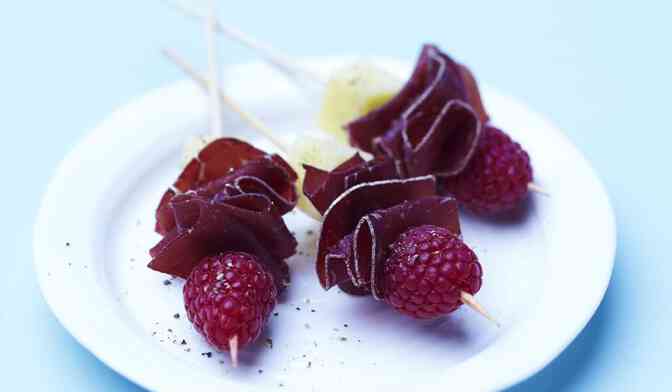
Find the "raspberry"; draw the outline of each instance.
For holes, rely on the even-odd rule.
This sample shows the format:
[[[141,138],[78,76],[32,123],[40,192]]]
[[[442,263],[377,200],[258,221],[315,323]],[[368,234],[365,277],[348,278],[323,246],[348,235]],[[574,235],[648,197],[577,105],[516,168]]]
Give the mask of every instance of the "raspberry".
[[[528,185],[532,180],[533,175],[529,157],[523,148],[502,131],[492,126],[485,126],[478,147],[465,170],[455,177],[444,179],[442,185],[444,190],[454,195],[458,202],[478,214],[491,215],[512,210],[526,198],[528,191]]]
[[[481,288],[482,269],[473,251],[459,238],[444,228],[428,225],[408,229],[391,246],[391,252],[384,269],[384,299],[401,313],[420,319],[430,319],[453,312],[462,304],[461,297],[463,291],[473,295]]]
[[[271,274],[267,272],[255,256],[240,252],[230,252],[204,258],[189,276],[183,290],[185,306],[188,317],[197,331],[203,335],[210,344],[220,350],[229,350],[229,341],[236,336],[238,340],[238,347],[242,347],[257,339],[275,305],[277,297],[277,290]]]

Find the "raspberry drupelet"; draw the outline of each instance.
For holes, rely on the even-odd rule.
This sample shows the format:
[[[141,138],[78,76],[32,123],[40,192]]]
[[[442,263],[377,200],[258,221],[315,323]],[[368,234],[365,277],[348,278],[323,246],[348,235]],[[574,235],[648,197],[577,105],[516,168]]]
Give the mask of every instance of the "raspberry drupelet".
[[[482,269],[474,252],[458,237],[445,228],[427,225],[407,229],[391,246],[391,251],[384,268],[384,300],[401,313],[420,319],[432,319],[453,312],[472,295],[479,291],[482,281]]]
[[[456,176],[447,178],[442,181],[443,189],[449,193],[453,194],[460,203],[474,212],[483,215],[494,215],[515,209],[528,196],[528,188],[533,178],[533,173],[529,156],[525,150],[505,133],[497,128],[487,124],[484,128],[477,148],[466,169]]]
[[[277,302],[277,289],[272,276],[253,255],[241,252],[228,252],[205,258],[190,274],[183,289],[183,294],[187,315],[197,331],[203,335],[210,344],[222,351],[231,351],[235,366],[236,351],[257,339]]]

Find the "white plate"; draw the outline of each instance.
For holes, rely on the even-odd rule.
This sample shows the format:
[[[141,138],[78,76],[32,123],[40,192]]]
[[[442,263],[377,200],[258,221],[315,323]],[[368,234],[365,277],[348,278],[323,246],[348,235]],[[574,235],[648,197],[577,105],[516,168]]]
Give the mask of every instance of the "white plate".
[[[188,137],[207,129],[206,98],[187,80],[150,93],[122,107],[89,134],[63,161],[49,186],[36,223],[34,245],[36,269],[43,294],[59,320],[81,344],[122,375],[151,390],[178,391],[266,390],[283,387],[293,391],[392,390],[424,389],[485,390],[503,389],[534,374],[560,353],[584,327],[603,297],[612,271],[615,246],[614,218],[605,191],[587,162],[555,126],[509,97],[484,89],[485,102],[496,124],[511,133],[531,154],[538,183],[553,195],[549,197],[533,195],[526,215],[494,222],[463,215],[464,238],[476,249],[485,269],[484,286],[476,297],[503,323],[500,330],[465,307],[442,321],[420,322],[396,314],[390,307],[367,298],[353,298],[335,290],[322,292],[314,275],[312,258],[319,225],[297,212],[287,215],[288,226],[297,233],[301,252],[290,260],[293,284],[257,345],[243,354],[241,368],[231,369],[225,354],[215,353],[209,358],[200,353],[213,351],[193,329],[184,315],[180,280],[163,285],[168,277],[146,269],[149,248],[160,239],[153,231],[153,211],[162,193],[178,174],[182,144]],[[312,127],[316,100],[308,98],[267,66],[257,63],[227,68],[223,82],[230,94],[278,130],[291,136],[296,130]],[[269,145],[249,133],[233,114],[227,114],[226,129],[265,148]],[[346,59],[316,59],[308,63],[325,73]],[[406,77],[411,64],[379,59],[388,68]],[[266,337],[273,338],[272,349],[264,343]]]

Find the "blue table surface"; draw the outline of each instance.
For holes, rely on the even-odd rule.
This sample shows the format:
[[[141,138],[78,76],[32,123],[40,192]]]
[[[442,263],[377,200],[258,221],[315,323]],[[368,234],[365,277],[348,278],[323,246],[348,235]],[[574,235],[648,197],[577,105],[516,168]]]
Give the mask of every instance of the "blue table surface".
[[[609,191],[617,217],[619,233],[615,272],[605,299],[590,323],[570,347],[542,372],[512,389],[516,391],[590,391],[671,390],[669,358],[672,353],[672,313],[669,309],[671,264],[665,243],[669,245],[672,191],[670,181],[672,130],[664,116],[670,108],[672,57],[670,49],[672,6],[667,2],[510,1],[504,2],[434,2],[418,0],[400,3],[341,1],[327,2],[221,2],[220,18],[298,55],[375,54],[414,58],[422,41],[431,40],[471,66],[479,79],[520,98],[556,122],[593,163]],[[51,314],[39,292],[32,268],[32,227],[41,196],[54,169],[73,144],[116,107],[147,90],[183,77],[157,53],[160,46],[172,46],[205,66],[202,29],[156,1],[39,1],[5,2],[0,13],[0,116],[3,148],[0,156],[3,190],[0,199],[0,234],[5,272],[0,280],[0,313],[2,390],[139,391],[139,387],[120,377],[74,341]],[[231,63],[255,59],[255,54],[235,44],[222,41],[222,62]]]

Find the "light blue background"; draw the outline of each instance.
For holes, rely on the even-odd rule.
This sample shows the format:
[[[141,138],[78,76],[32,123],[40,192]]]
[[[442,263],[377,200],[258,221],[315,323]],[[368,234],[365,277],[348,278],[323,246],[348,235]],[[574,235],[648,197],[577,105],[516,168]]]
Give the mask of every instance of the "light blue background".
[[[470,65],[480,79],[518,97],[555,121],[591,160],[607,186],[615,209],[619,228],[616,268],[606,298],[588,327],[568,349],[546,369],[512,391],[585,391],[672,390],[670,371],[672,316],[670,305],[672,266],[669,247],[672,213],[670,104],[672,60],[669,2],[558,1],[436,2],[414,0],[398,5],[393,2],[334,1],[330,2],[252,1],[221,5],[220,18],[298,55],[362,53],[414,57],[422,41],[431,40]],[[155,1],[119,0],[115,1],[5,1],[0,11],[0,116],[1,145],[0,251],[3,273],[0,279],[1,390],[138,391],[137,387],[115,374],[75,342],[53,317],[39,294],[32,268],[31,231],[38,203],[55,165],[82,136],[113,109],[149,89],[183,77],[158,55],[158,48],[168,44],[204,65],[202,29]],[[222,59],[228,63],[254,59],[254,54],[236,45],[223,42]]]

